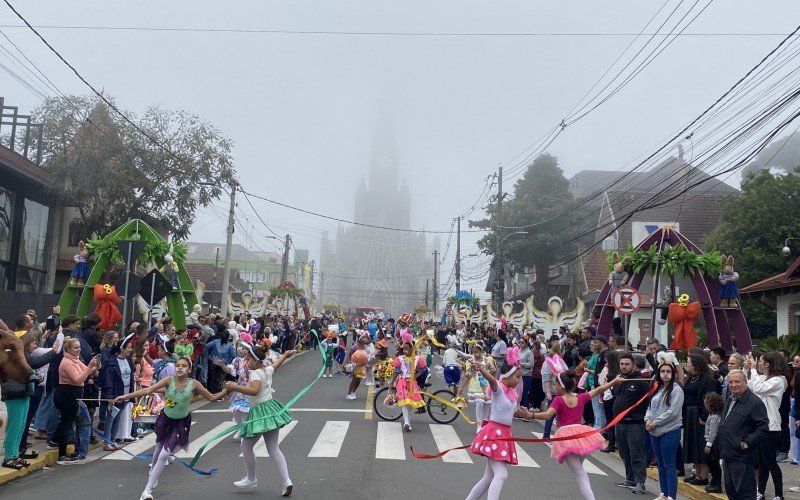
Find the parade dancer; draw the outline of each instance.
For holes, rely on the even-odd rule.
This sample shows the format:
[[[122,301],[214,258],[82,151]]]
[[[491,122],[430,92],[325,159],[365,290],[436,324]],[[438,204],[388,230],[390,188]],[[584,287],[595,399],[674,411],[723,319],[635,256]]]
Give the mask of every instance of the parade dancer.
[[[225,365],[223,361],[219,359],[215,359],[213,363],[221,368],[226,374],[237,378],[236,384],[239,386],[249,386],[250,367],[245,358],[246,349],[244,345],[251,345],[252,339],[250,334],[243,332],[240,336],[241,341],[239,347],[237,356],[230,365]],[[247,397],[240,393],[235,393],[231,395],[229,409],[232,413],[236,424],[240,424],[246,420],[249,412],[249,401]],[[232,438],[237,441],[241,439],[241,434],[238,430]]]
[[[366,373],[365,365],[369,357],[366,352],[366,346],[371,342],[368,332],[362,332],[361,335],[352,347],[345,361],[345,366],[350,365],[352,359],[352,379],[349,385],[347,395],[344,397],[349,400],[355,400],[356,396],[355,392],[359,386]],[[356,354],[361,350],[361,354]]]
[[[458,391],[459,397],[466,389],[467,401],[475,405],[475,416],[477,427],[476,433],[480,431],[483,421],[485,413],[485,407],[491,405],[490,392],[487,396],[488,381],[480,372],[476,367],[485,364],[488,371],[494,376],[496,373],[496,366],[493,358],[484,355],[482,342],[474,342],[471,348],[472,355],[470,360],[466,365],[464,381]]]
[[[198,394],[210,401],[216,401],[228,393],[225,389],[215,394],[210,393],[201,383],[189,377],[192,364],[188,358],[179,358],[175,364],[175,375],[164,378],[147,388],[119,396],[114,401],[115,405],[131,399],[146,396],[161,390],[165,390],[164,409],[155,422],[154,430],[156,437],[156,446],[151,465],[148,482],[140,496],[140,500],[153,500],[152,490],[157,486],[160,476],[168,462],[170,455],[180,449],[188,450],[191,415],[189,411],[189,405],[194,394]]]
[[[412,430],[410,423],[410,408],[422,408],[425,403],[420,392],[420,388],[416,380],[412,376],[412,371],[420,371],[427,367],[424,359],[419,356],[413,355],[413,346],[411,334],[404,334],[402,349],[402,355],[396,357],[393,363],[395,370],[389,382],[389,397],[395,400],[397,405],[401,407],[404,423],[403,428],[406,433]]]
[[[264,439],[268,453],[277,467],[282,481],[282,496],[290,496],[294,487],[289,477],[286,460],[279,447],[279,429],[292,421],[292,415],[284,409],[283,405],[272,397],[272,380],[274,372],[296,351],[290,350],[285,352],[274,362],[267,361],[267,354],[260,346],[246,346],[245,358],[250,368],[250,384],[244,388],[231,382],[226,382],[226,388],[230,391],[247,395],[250,401],[249,418],[241,429],[241,447],[247,475],[233,484],[239,488],[248,489],[257,487],[258,483],[256,476],[256,462],[254,448],[260,438]]]
[[[593,452],[604,448],[605,442],[601,434],[591,427],[581,424],[584,407],[595,397],[614,386],[619,384],[624,380],[619,377],[590,391],[576,395],[572,392],[576,389],[577,377],[574,371],[570,370],[559,374],[554,377],[557,396],[552,400],[549,408],[544,412],[534,412],[524,409],[520,409],[518,414],[529,419],[549,420],[556,416],[560,425],[554,437],[574,436],[590,432],[594,432],[587,436],[561,441],[553,441],[551,449],[551,457],[555,458],[558,463],[566,463],[576,478],[584,500],[594,500],[594,496],[588,476],[583,467],[584,458]]]
[[[506,464],[517,465],[516,444],[511,440],[512,436],[511,426],[517,402],[516,388],[521,378],[521,369],[518,364],[518,349],[513,347],[506,350],[506,360],[500,371],[499,381],[489,372],[485,363],[474,366],[488,382],[491,393],[491,410],[490,419],[484,423],[474,440],[470,449],[472,453],[487,457],[487,463],[484,475],[473,487],[466,500],[477,500],[487,493],[487,500],[498,500],[508,473]],[[487,439],[509,438],[509,440],[487,441]]]
[[[325,334],[325,338],[321,343],[321,348],[325,356],[325,369],[323,374],[323,378],[333,378],[332,369],[334,356],[339,344],[338,337],[336,330],[332,331],[330,325]],[[335,330],[338,327],[332,326]]]

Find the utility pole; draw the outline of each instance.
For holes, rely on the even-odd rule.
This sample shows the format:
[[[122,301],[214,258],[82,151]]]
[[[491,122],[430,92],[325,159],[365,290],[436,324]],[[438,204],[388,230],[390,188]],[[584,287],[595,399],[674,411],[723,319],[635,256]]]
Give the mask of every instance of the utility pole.
[[[494,297],[495,311],[499,312],[502,306],[503,298],[503,289],[504,285],[503,278],[503,271],[500,248],[500,227],[502,208],[502,202],[503,196],[502,187],[503,169],[499,165],[497,177],[498,184],[497,199],[497,212],[495,216],[495,240],[496,244],[495,249],[495,292]]]
[[[213,280],[212,291],[209,312],[212,312],[215,302],[217,279],[218,262],[219,260],[220,247],[216,247],[215,264],[214,263]]]
[[[434,317],[437,313],[438,307],[438,250],[434,250],[433,254],[434,256],[434,273],[433,280],[432,297],[433,309]]]
[[[291,242],[291,238],[288,233],[285,238],[285,245],[284,252],[282,260],[281,277],[281,283],[285,282],[287,279],[289,259],[289,250]]]
[[[424,303],[427,308],[429,305],[429,286],[430,280],[426,278],[425,284],[425,288]]]
[[[318,295],[320,304],[324,304],[324,272],[320,272],[320,278],[319,293]]]
[[[222,286],[221,309],[220,313],[227,316],[229,307],[229,290],[230,284],[231,262],[232,241],[235,224],[235,196],[237,185],[235,181],[231,181],[231,199],[229,213],[225,254],[224,273]]]
[[[308,295],[309,300],[313,300],[314,296],[313,292],[314,276],[314,272],[315,262],[313,259],[311,262],[311,271],[309,283],[309,297]]]
[[[457,237],[456,246],[455,269],[455,285],[456,293],[460,292],[461,274],[461,243],[460,239],[461,227],[461,215],[457,219]]]

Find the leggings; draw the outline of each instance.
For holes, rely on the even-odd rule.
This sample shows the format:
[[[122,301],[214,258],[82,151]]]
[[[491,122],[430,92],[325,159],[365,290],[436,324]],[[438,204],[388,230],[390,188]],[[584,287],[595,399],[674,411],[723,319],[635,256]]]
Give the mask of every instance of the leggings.
[[[409,406],[401,406],[401,410],[403,418],[404,424],[409,425],[410,425],[410,415]]]
[[[167,464],[171,454],[171,450],[159,443],[156,446],[153,456],[148,480],[146,487],[146,491],[152,491],[157,486],[159,478],[164,469]]]
[[[60,411],[60,418],[56,433],[56,437],[58,444],[58,458],[63,457],[67,455],[68,436],[74,426],[79,407],[78,399],[83,397],[83,386],[59,385],[54,396],[54,406]]]
[[[268,432],[249,438],[242,438],[240,447],[244,458],[247,477],[248,481],[256,481],[256,460],[254,452],[254,447],[260,438],[263,436],[269,456],[274,462],[277,468],[284,487],[292,483],[289,477],[287,462],[279,447],[279,430],[275,429]]]
[[[774,484],[775,496],[783,498],[783,491],[782,472],[776,460],[776,455],[781,436],[781,431],[770,431],[767,437],[760,442],[759,447],[758,478],[758,492],[764,495],[769,477],[770,473]]]
[[[564,461],[570,469],[574,475],[584,500],[595,500],[594,496],[588,476],[583,466],[584,457],[572,454],[568,454],[564,459]]]
[[[506,463],[490,459],[488,460],[484,475],[475,485],[470,492],[466,500],[477,500],[487,493],[487,500],[499,500],[501,491],[504,483],[508,475]]]
[[[26,396],[22,398],[10,399],[6,401],[7,414],[6,434],[4,442],[4,460],[9,460],[18,458],[20,449],[20,441],[24,442],[27,435],[27,428],[25,425],[29,404],[29,397]]]
[[[481,400],[475,400],[475,408],[476,422],[479,431],[482,426],[484,418],[484,409],[487,404],[491,404],[485,401]]]

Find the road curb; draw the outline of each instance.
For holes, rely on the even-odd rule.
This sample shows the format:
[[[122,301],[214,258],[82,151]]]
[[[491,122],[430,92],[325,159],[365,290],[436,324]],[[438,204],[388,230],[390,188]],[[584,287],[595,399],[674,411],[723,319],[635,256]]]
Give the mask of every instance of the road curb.
[[[681,477],[679,477],[678,486],[678,492],[683,495],[692,500],[705,500],[714,499],[725,500],[728,498],[723,494],[714,494],[706,492],[702,486],[691,485],[683,482]],[[659,477],[657,469],[655,468],[647,467],[647,476],[651,479],[658,481]],[[620,461],[622,460],[618,452],[612,452],[608,454]]]

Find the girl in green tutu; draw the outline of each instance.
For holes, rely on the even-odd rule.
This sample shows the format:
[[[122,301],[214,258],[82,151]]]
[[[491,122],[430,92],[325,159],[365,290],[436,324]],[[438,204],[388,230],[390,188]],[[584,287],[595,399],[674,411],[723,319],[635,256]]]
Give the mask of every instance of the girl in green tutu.
[[[272,378],[275,371],[283,362],[294,354],[294,350],[287,351],[274,362],[269,362],[266,351],[262,347],[241,343],[245,348],[245,360],[250,366],[250,381],[248,386],[241,386],[232,381],[225,384],[228,392],[237,392],[248,396],[250,404],[249,416],[241,429],[241,449],[244,459],[247,476],[233,484],[237,487],[247,489],[256,488],[258,483],[256,477],[256,463],[254,448],[259,439],[263,436],[269,455],[277,466],[283,485],[282,496],[288,496],[292,494],[293,485],[289,477],[287,464],[284,456],[279,448],[279,429],[292,421],[292,416],[279,402],[272,397]]]

